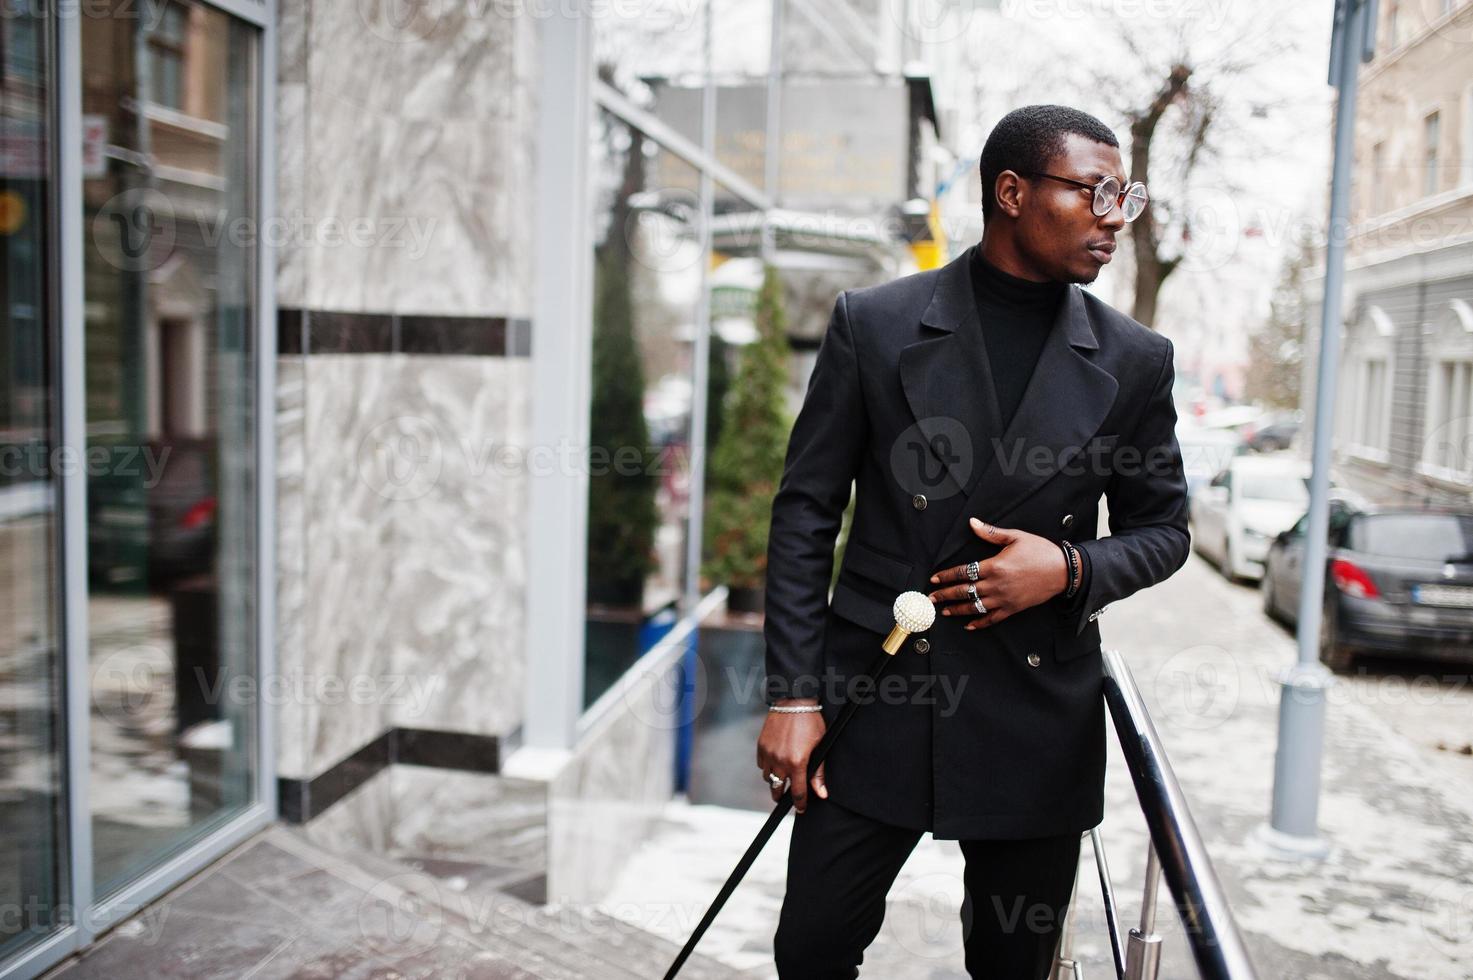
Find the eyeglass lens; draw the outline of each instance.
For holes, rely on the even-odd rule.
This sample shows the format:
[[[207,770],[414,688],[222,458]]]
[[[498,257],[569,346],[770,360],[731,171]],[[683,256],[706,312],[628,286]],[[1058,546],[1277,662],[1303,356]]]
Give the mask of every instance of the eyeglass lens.
[[[1128,222],[1135,220],[1144,209],[1148,199],[1144,183],[1136,182],[1128,187],[1123,200],[1120,198],[1121,184],[1118,178],[1108,175],[1096,188],[1092,206],[1093,211],[1098,217],[1107,214],[1117,201],[1120,199],[1123,219]]]

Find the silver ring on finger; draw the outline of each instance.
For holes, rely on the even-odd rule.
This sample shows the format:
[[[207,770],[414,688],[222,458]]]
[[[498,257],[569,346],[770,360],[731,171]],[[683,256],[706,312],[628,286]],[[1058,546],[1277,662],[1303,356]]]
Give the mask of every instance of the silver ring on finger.
[[[969,563],[966,567],[966,575],[969,581],[974,582],[978,581],[980,576],[980,566],[978,561],[974,560]]]
[[[987,611],[985,606],[980,598],[975,598],[973,602],[975,609],[979,615],[985,615]]]
[[[783,786],[784,778],[770,772],[766,774],[766,779],[773,788],[777,788]]]
[[[975,602],[979,598],[976,586],[970,584],[965,587],[965,591],[968,597]]]

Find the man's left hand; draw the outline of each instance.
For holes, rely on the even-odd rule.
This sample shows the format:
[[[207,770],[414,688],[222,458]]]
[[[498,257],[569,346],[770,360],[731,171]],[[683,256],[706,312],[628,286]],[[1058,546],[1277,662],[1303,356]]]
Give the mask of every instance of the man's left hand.
[[[940,570],[930,578],[937,587],[928,595],[942,615],[972,617],[965,629],[986,628],[1022,610],[1041,603],[1064,591],[1068,584],[1068,564],[1058,544],[1044,537],[1016,529],[1000,528],[971,517],[970,526],[980,539],[1002,546],[1002,550],[991,558],[978,562],[979,577],[975,583],[969,580],[966,564]],[[986,612],[978,614],[968,587],[973,587]]]

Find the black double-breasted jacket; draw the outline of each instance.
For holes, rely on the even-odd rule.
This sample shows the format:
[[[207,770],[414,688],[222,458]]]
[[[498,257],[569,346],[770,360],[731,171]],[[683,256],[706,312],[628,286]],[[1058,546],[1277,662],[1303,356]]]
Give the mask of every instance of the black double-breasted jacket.
[[[1102,819],[1106,736],[1098,614],[1109,604],[1168,577],[1185,563],[1189,550],[1185,480],[1175,430],[1173,343],[1076,286],[1068,287],[1019,406],[1004,432],[991,378],[1010,365],[989,365],[972,288],[970,249],[943,267],[839,294],[788,444],[784,473],[772,504],[765,591],[766,699],[818,695],[830,724],[847,698],[863,701],[826,759],[829,799],[889,823],[929,830],[939,839],[1018,838],[1087,830]],[[931,629],[910,637],[872,688],[858,683],[894,622],[891,605],[899,592],[932,590],[931,573],[999,552],[970,529],[969,517],[1071,543],[1088,552],[1092,573],[1083,602],[1056,597],[975,632],[961,628],[967,617],[937,617]],[[853,486],[855,509],[836,585],[830,594],[835,542]],[[1108,501],[1109,535],[1097,536],[1100,496]]]

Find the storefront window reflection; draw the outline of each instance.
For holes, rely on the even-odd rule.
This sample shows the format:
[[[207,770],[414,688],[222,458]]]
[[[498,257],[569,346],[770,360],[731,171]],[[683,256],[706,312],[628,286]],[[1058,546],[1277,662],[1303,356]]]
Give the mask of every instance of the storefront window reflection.
[[[171,0],[157,18],[138,19],[135,6],[120,1],[111,13],[82,17],[83,117],[97,150],[84,177],[86,427],[89,452],[105,463],[88,469],[87,538],[91,683],[92,811],[96,890],[102,896],[240,810],[251,799],[255,702],[231,681],[254,676],[254,365],[257,78],[258,32],[219,11]]]
[[[0,155],[0,554],[0,783],[0,910],[0,959],[32,945],[63,924],[57,907],[66,901],[64,838],[65,810],[58,580],[59,479],[51,462],[57,439],[55,352],[48,255],[52,237],[47,215],[55,199],[49,175],[51,90],[48,78],[51,45],[43,6],[22,6],[8,12],[3,23],[3,71],[0,75],[0,135],[6,151]]]
[[[685,582],[689,511],[690,422],[693,393],[693,354],[703,252],[695,168],[662,149],[644,133],[606,112],[595,129],[592,158],[595,165],[593,375],[591,420],[585,705],[590,704],[674,623]]]

